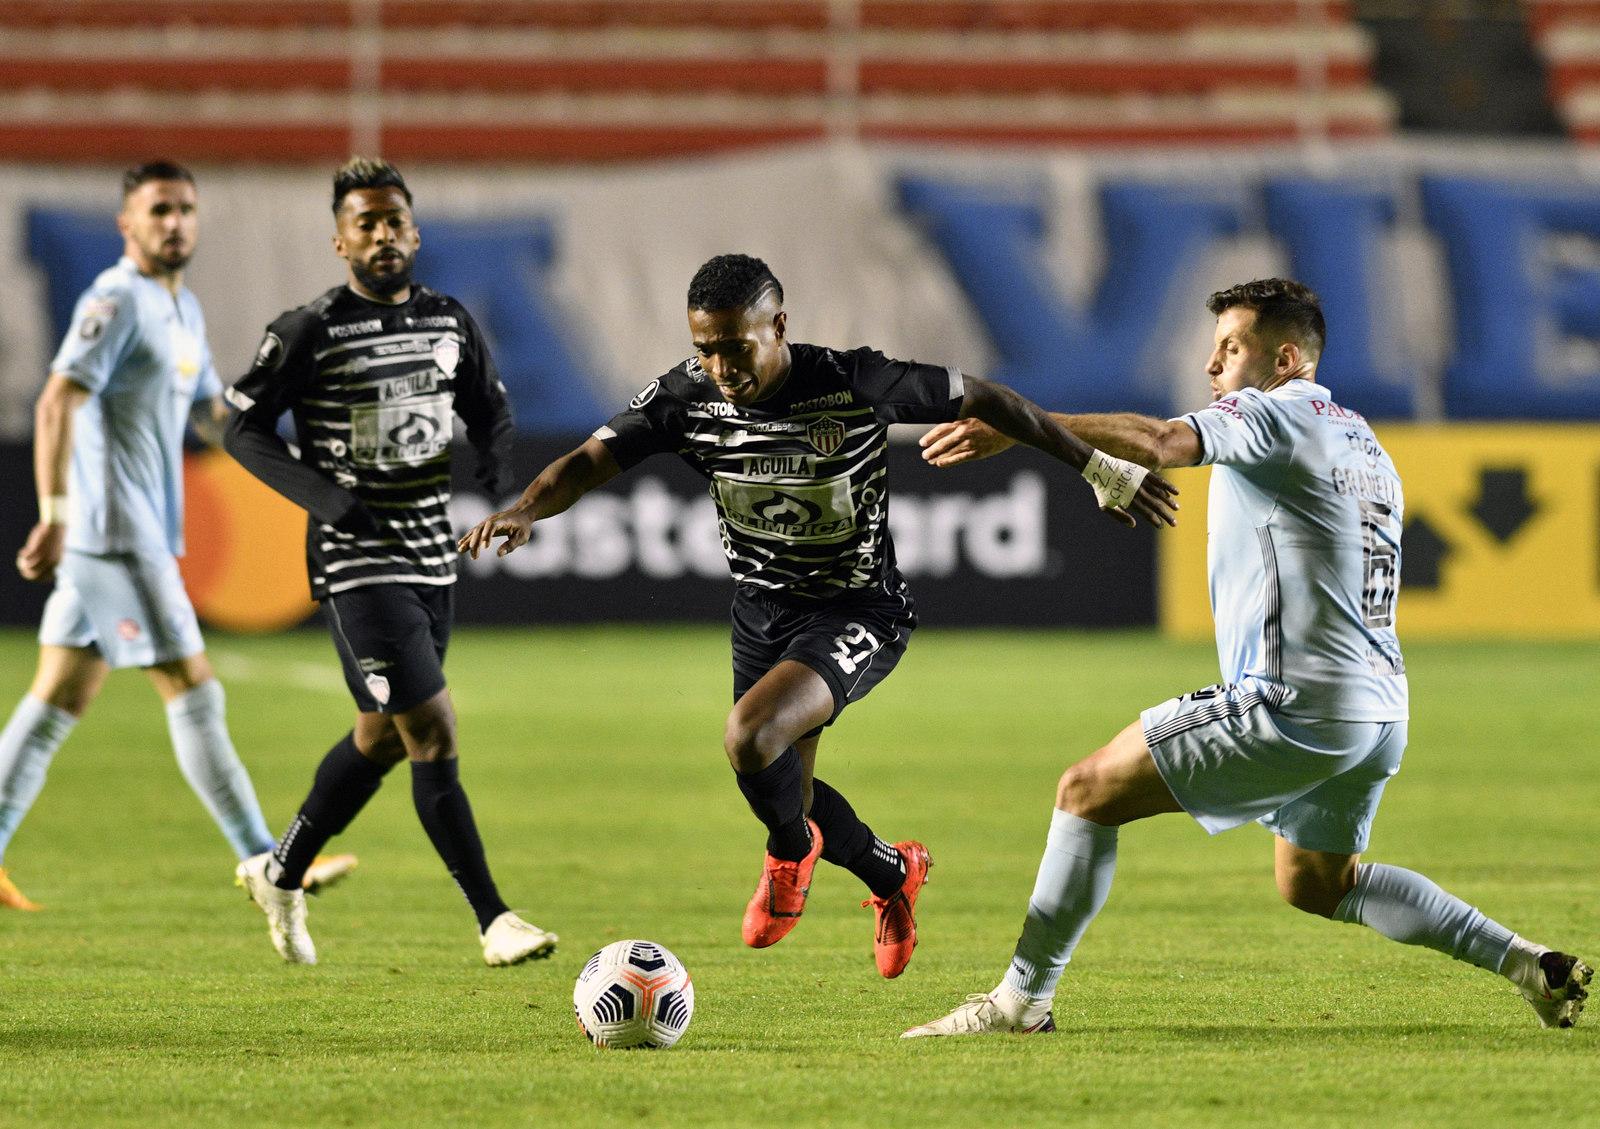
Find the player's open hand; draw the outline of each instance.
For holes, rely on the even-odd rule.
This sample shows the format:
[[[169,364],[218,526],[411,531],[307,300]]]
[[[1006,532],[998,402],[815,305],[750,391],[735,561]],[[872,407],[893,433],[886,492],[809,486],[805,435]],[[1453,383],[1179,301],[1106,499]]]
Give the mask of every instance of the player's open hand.
[[[65,538],[65,525],[58,523],[48,523],[40,522],[33,527],[23,547],[16,556],[15,564],[20,574],[26,581],[47,582],[52,580],[63,555]]]
[[[1135,496],[1121,508],[1103,507],[1103,511],[1127,526],[1134,527],[1138,524],[1135,515],[1144,518],[1147,523],[1158,528],[1176,526],[1178,505],[1176,499],[1179,491],[1171,482],[1154,472],[1149,472],[1144,477]]]
[[[923,459],[936,467],[945,467],[988,457],[1005,450],[1016,442],[973,416],[954,421],[938,424],[921,437],[919,443],[923,450]]]
[[[469,554],[476,561],[480,551],[488,549],[495,537],[505,537],[496,552],[496,556],[503,557],[529,541],[533,518],[515,508],[494,513],[476,525],[458,541],[458,551]]]

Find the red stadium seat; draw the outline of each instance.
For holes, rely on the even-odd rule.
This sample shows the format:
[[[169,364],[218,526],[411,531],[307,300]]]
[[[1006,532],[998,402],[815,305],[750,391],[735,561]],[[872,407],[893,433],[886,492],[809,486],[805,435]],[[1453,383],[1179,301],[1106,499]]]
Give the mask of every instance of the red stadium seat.
[[[1072,145],[1259,144],[1386,133],[1395,111],[1370,74],[1370,44],[1342,0],[874,0],[371,0],[10,0],[0,4],[0,119],[8,153],[31,159],[105,158],[158,149],[191,159],[322,160],[373,138],[352,122],[357,102],[377,104],[383,151],[444,159],[592,160],[696,153],[833,136],[956,144]],[[1581,68],[1558,80],[1586,90],[1593,83]]]

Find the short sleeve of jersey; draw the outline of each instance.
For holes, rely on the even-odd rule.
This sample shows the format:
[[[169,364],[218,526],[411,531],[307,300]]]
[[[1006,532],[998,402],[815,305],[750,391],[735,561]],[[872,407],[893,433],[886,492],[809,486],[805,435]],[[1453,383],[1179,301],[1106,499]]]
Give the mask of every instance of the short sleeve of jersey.
[[[628,408],[614,416],[608,423],[595,431],[592,435],[605,444],[621,468],[626,470],[654,454],[678,451],[682,444],[683,420],[680,402],[664,389],[665,378],[657,378],[645,386],[630,402]]]
[[[1282,434],[1279,406],[1272,398],[1255,389],[1244,389],[1216,401],[1199,411],[1179,417],[1198,433],[1202,446],[1200,464],[1246,467],[1266,462],[1271,456]]]
[[[875,350],[863,348],[840,354],[850,374],[854,390],[873,407],[879,419],[885,422],[938,423],[958,419],[965,392],[963,374],[957,368],[892,359]]]
[[[134,294],[119,288],[98,286],[86,292],[77,303],[68,332],[50,367],[51,373],[62,373],[95,394],[104,389],[136,330],[137,318]]]
[[[225,392],[226,399],[240,411],[259,415],[272,423],[295,403],[298,392],[313,364],[315,317],[300,311],[292,311],[281,316],[270,325],[247,372]]]

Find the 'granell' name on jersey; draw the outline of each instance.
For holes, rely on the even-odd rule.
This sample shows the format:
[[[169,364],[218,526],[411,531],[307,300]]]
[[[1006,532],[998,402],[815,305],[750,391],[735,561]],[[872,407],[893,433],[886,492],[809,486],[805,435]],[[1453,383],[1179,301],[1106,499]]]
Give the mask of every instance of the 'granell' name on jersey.
[[[1344,496],[1353,496],[1366,500],[1392,505],[1397,501],[1397,482],[1389,476],[1366,471],[1335,468],[1332,472],[1332,483],[1337,493]]]
[[[791,404],[789,412],[794,413],[853,404],[853,393],[847,389],[827,394]]]
[[[330,324],[325,327],[330,337],[339,338],[346,338],[363,334],[377,332],[382,329],[382,323],[380,319],[369,319],[355,322],[338,324]]]

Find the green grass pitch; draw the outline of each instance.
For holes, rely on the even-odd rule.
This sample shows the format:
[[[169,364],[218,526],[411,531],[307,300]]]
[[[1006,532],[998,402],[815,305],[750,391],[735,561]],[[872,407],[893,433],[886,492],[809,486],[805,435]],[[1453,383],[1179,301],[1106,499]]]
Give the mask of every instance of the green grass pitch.
[[[1140,634],[922,632],[896,674],[825,737],[818,768],[886,838],[921,837],[937,862],[920,907],[921,946],[907,974],[891,983],[874,974],[864,893],[846,872],[821,866],[804,922],[779,947],[757,952],[740,946],[739,918],[758,871],[761,838],[719,750],[729,682],[725,633],[714,629],[460,631],[450,655],[467,783],[499,882],[510,903],[564,939],[555,960],[498,971],[482,966],[471,918],[414,818],[403,768],[338,844],[363,857],[356,877],[311,907],[321,965],[289,968],[270,949],[262,917],[231,884],[231,855],[177,773],[155,696],[138,674],[120,673],[56,759],[48,786],[5,861],[46,913],[0,915],[0,1125],[434,1126],[787,1125],[1446,1125],[1595,1123],[1591,1086],[1600,1014],[1571,1032],[1544,1031],[1506,982],[1440,956],[1296,913],[1276,899],[1267,834],[1252,826],[1212,840],[1180,816],[1126,829],[1115,888],[1062,984],[1056,1036],[900,1043],[895,1036],[997,981],[1019,928],[1060,770],[1153,702],[1215,680],[1214,653]],[[1412,748],[1384,803],[1369,857],[1415,867],[1529,936],[1597,957],[1592,711],[1600,658],[1593,644],[1412,645]],[[326,639],[306,633],[261,639],[212,638],[235,737],[275,830],[292,815],[321,752],[346,729],[351,711]],[[597,1052],[580,1035],[569,1011],[572,978],[592,950],[628,935],[660,940],[683,958],[697,981],[698,1011],[683,1044],[668,1052]],[[5,703],[24,690],[34,656],[30,635],[0,634]]]

